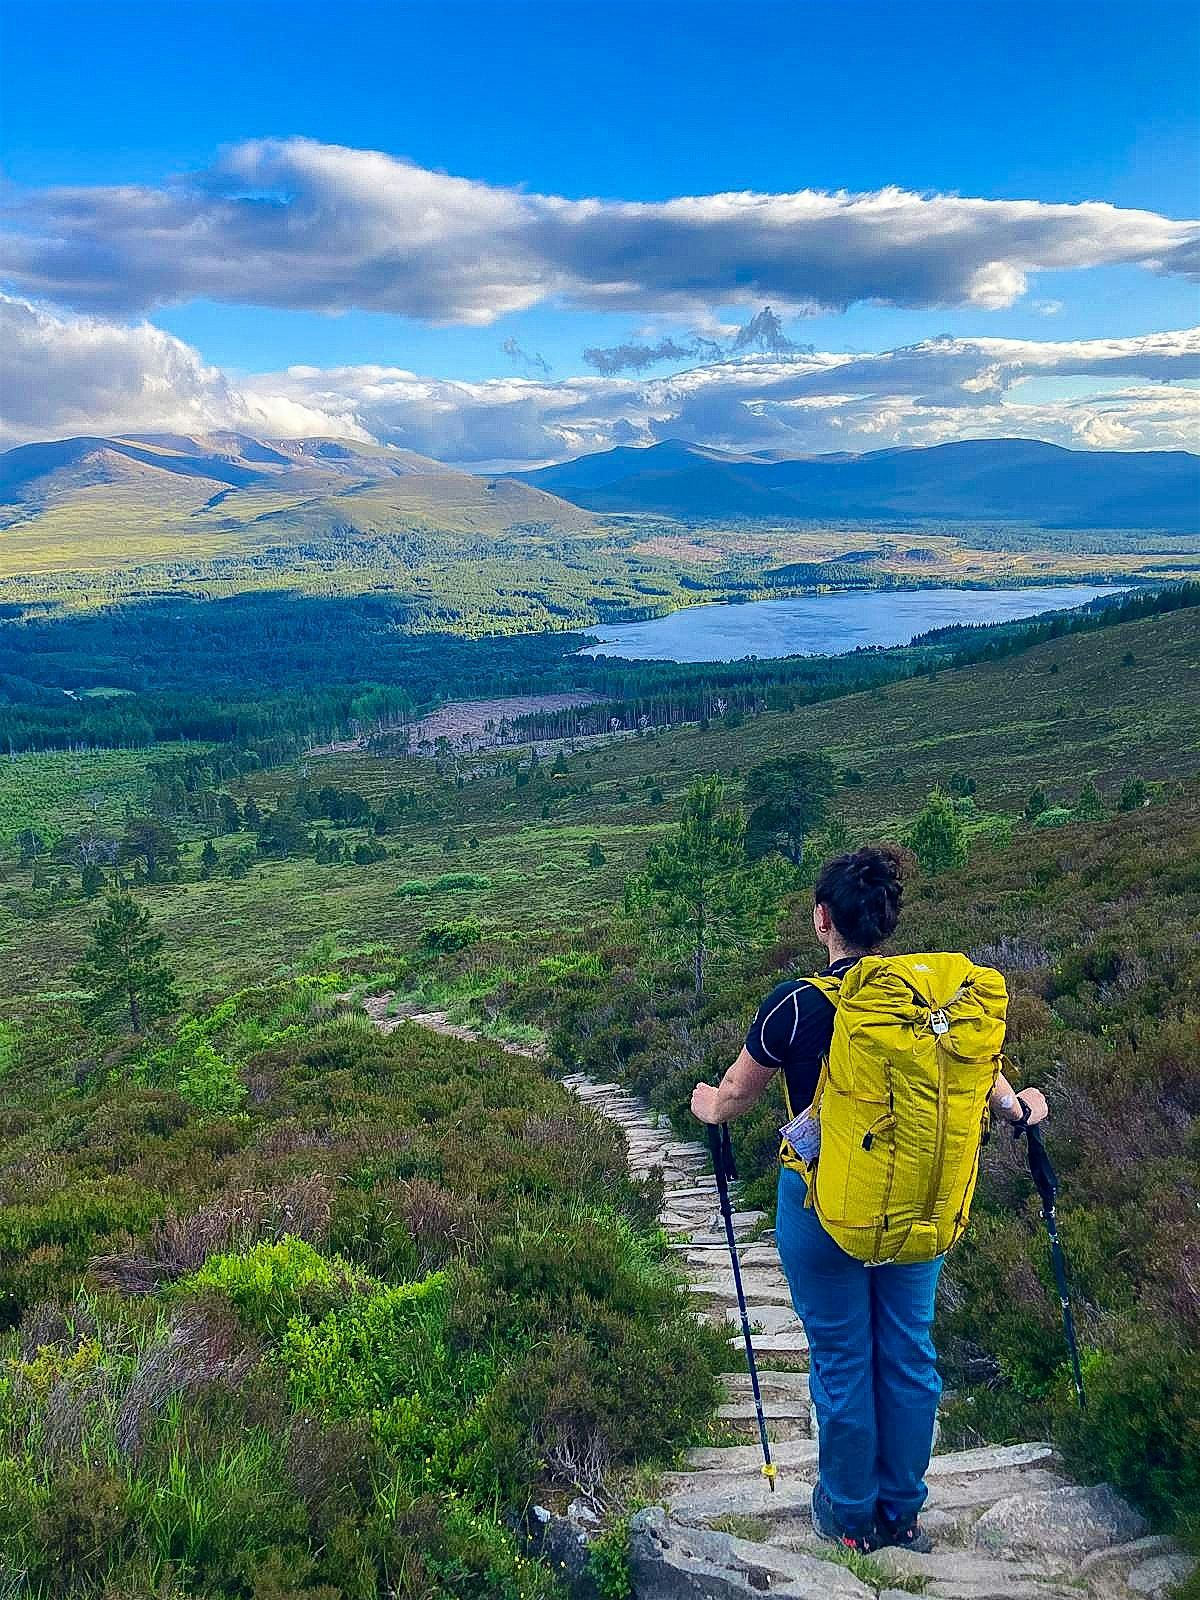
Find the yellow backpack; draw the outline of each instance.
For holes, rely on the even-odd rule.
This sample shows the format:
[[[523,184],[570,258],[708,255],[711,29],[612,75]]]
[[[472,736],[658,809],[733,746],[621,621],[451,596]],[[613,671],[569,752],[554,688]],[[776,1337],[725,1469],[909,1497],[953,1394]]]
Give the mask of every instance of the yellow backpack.
[[[780,1159],[806,1176],[809,1201],[832,1238],[852,1256],[868,1265],[928,1261],[948,1250],[964,1233],[977,1178],[981,1146],[988,1127],[988,1101],[1001,1066],[1007,999],[1005,980],[995,969],[975,965],[963,954],[864,956],[842,977],[818,975],[808,980],[834,1003],[836,1014],[833,1034],[812,1105],[820,1127],[820,1151],[813,1166],[807,1165],[785,1140]]]

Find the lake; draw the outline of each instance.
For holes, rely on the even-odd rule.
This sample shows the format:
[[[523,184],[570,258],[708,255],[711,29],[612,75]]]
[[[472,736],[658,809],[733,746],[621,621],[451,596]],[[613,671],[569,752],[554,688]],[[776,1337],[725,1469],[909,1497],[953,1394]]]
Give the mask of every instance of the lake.
[[[588,630],[602,640],[582,653],[631,659],[694,662],[847,653],[861,646],[898,646],[937,626],[1008,621],[1081,605],[1101,595],[1123,592],[1121,586],[1062,585],[1032,588],[875,590],[822,594],[735,604],[717,604],[689,607],[649,621],[598,626]]]

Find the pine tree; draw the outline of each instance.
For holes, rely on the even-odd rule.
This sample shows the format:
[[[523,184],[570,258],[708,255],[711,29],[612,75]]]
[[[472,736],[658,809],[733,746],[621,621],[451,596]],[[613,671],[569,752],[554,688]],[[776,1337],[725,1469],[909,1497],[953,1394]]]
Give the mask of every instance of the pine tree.
[[[94,923],[92,942],[84,959],[75,970],[74,978],[88,992],[80,1007],[84,1022],[98,1023],[126,1012],[132,1033],[141,1034],[146,1023],[174,1009],[178,1004],[173,975],[161,958],[164,940],[153,929],[149,912],[138,905],[128,891],[110,894],[104,914]]]
[[[968,856],[968,842],[964,824],[949,796],[940,789],[935,789],[929,796],[911,831],[908,842],[915,853],[923,870],[933,874],[964,865]]]
[[[1097,821],[1104,818],[1104,802],[1094,782],[1086,783],[1080,791],[1073,813],[1076,820]]]
[[[835,788],[835,775],[831,762],[823,752],[803,752],[798,755],[775,758],[747,772],[745,789],[746,801],[752,808],[747,825],[747,852],[753,859],[776,850],[797,867],[802,863],[806,836],[825,820],[827,803]]]
[[[1123,812],[1131,811],[1140,808],[1146,804],[1149,792],[1147,786],[1142,778],[1135,776],[1126,779],[1121,790],[1119,800],[1119,810]]]
[[[153,817],[135,817],[128,823],[120,848],[120,858],[123,862],[144,863],[146,877],[151,881],[156,881],[163,869],[170,870],[178,866],[180,855],[178,842],[170,829]]]
[[[201,873],[206,878],[210,877],[219,865],[219,857],[212,839],[205,841],[201,854],[200,861]]]
[[[605,864],[606,858],[602,849],[598,843],[593,842],[589,848],[587,859],[588,866],[593,869],[599,868]]]
[[[87,898],[92,898],[98,894],[104,889],[106,882],[106,875],[103,867],[96,863],[85,863],[81,868],[81,891]]]
[[[683,801],[679,825],[666,840],[648,848],[646,871],[626,884],[626,908],[655,921],[688,952],[697,1000],[703,995],[707,960],[713,953],[771,936],[777,927],[787,870],[773,860],[749,863],[745,853],[745,817],[739,808],[726,808],[723,779],[717,774],[694,781]]]

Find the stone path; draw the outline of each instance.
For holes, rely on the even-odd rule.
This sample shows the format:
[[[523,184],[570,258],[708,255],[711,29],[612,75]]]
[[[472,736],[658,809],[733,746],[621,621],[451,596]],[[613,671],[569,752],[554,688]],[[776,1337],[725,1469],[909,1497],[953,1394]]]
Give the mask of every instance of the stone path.
[[[763,1477],[751,1390],[743,1355],[732,1275],[706,1143],[681,1139],[641,1101],[614,1084],[576,1074],[563,1079],[564,1087],[624,1130],[631,1171],[644,1175],[661,1168],[666,1193],[661,1215],[700,1316],[730,1325],[730,1370],[721,1378],[724,1398],[717,1415],[747,1442],[689,1450],[685,1469],[661,1479],[662,1504],[639,1512],[632,1521],[632,1550],[636,1600],[722,1600],[767,1594],[785,1600],[894,1600],[915,1592],[948,1600],[1160,1600],[1191,1571],[1191,1562],[1170,1539],[1147,1534],[1143,1518],[1107,1485],[1082,1487],[1067,1480],[1051,1445],[1039,1442],[934,1454],[928,1473],[930,1496],[922,1521],[938,1543],[931,1556],[885,1548],[855,1573],[830,1559],[833,1548],[814,1539],[809,1512],[818,1456],[808,1392],[807,1341],[789,1299],[771,1234],[760,1211],[734,1212],[743,1279],[760,1366],[762,1397],[778,1475],[773,1495]],[[459,1037],[475,1037],[434,1012],[408,1019]],[[367,1003],[378,1025],[388,1031],[397,1024],[383,996]]]

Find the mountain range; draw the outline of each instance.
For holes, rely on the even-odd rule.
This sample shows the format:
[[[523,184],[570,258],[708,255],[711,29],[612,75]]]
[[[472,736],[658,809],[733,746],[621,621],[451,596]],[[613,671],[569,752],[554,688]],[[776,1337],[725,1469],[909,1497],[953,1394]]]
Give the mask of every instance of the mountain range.
[[[590,514],[543,490],[512,478],[479,477],[405,450],[339,439],[268,440],[230,431],[200,435],[150,434],[109,438],[85,436],[19,446],[0,454],[0,529],[38,521],[71,526],[159,515],[182,533],[214,533],[256,525],[265,533],[273,525],[314,534],[349,525],[365,531],[412,523],[440,530],[494,533],[522,524],[544,524],[570,531],[591,525]]]
[[[1022,439],[964,441],[931,447],[805,457],[733,452],[677,441],[594,453],[541,469],[482,477],[396,447],[332,438],[277,440],[230,432],[81,437],[24,445],[0,454],[0,530],[20,541],[8,551],[19,572],[26,552],[54,550],[53,564],[106,547],[107,560],[146,553],[148,539],[158,555],[189,549],[195,554],[346,533],[440,532],[495,536],[528,528],[568,534],[596,529],[596,512],[659,514],[687,520],[843,519],[1031,524],[1051,529],[1116,528],[1200,532],[1200,456],[1184,452],[1078,451]]]
[[[1048,528],[1137,528],[1200,532],[1200,456],[1183,451],[1088,451],[1023,439],[990,439],[816,457],[782,457],[772,452],[737,454],[672,439],[650,447],[621,447],[512,476],[591,510],[654,513],[680,518],[791,518],[936,519],[1027,523]]]

